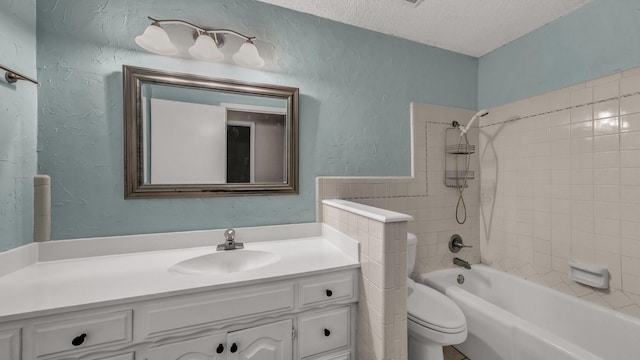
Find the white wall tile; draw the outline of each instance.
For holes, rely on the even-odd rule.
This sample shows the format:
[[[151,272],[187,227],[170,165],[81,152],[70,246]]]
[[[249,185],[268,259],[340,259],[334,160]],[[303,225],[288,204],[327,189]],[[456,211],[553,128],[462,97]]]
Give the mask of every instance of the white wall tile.
[[[572,118],[571,131],[571,137],[588,137],[593,136],[593,121],[582,121],[578,122]]]
[[[640,150],[624,150],[620,152],[620,167],[626,168],[633,167],[640,167]]]
[[[618,133],[619,129],[619,122],[617,117],[613,117],[605,116],[611,114],[608,112],[601,112],[600,115],[604,115],[601,117],[608,117],[606,118],[599,118],[598,120],[594,120],[594,135],[599,135],[614,134]]]
[[[636,221],[640,220],[640,204],[633,203],[629,203],[621,202],[620,205],[620,219],[630,221]]]
[[[621,78],[620,74],[615,74],[613,78],[609,77],[605,79],[603,79],[604,83],[599,83],[587,82],[587,86],[593,86],[593,101],[599,101],[619,97],[619,88],[620,84],[619,79]],[[610,80],[614,80],[615,81],[607,82]]]
[[[628,132],[620,134],[620,150],[629,150],[640,149],[640,131],[633,132]]]
[[[607,201],[616,202],[620,201],[620,186],[604,185],[594,185],[594,201]]]
[[[620,195],[621,193],[620,201],[623,202],[636,203],[640,203],[640,188],[636,186],[621,186],[620,189]]]
[[[590,136],[591,137],[572,137],[571,144],[571,153],[590,153],[594,151],[594,137]]]
[[[496,153],[480,159],[481,170],[490,169],[492,176],[482,178],[483,204],[493,205],[493,218],[481,219],[485,223],[492,219],[491,241],[482,241],[482,257],[497,267],[530,277],[540,283],[615,309],[622,309],[640,316],[640,259],[640,225],[640,93],[640,67],[553,92],[553,96],[568,95],[570,101],[563,106],[551,107],[542,101],[551,95],[545,94],[503,106],[516,114],[524,105],[529,118],[511,121],[498,132],[494,130],[491,137],[481,137],[482,145]],[[573,283],[566,277],[568,260],[578,260],[605,265],[610,271],[612,292],[607,295]],[[566,278],[554,286],[538,272],[557,272]],[[494,190],[492,195],[487,195],[485,188]]]
[[[620,115],[625,115],[637,113],[640,113],[640,95],[635,95],[633,96],[625,97],[621,98],[620,103]]]
[[[640,76],[632,76],[630,77],[625,77],[620,80],[620,94],[623,95],[633,94],[639,92],[640,92]]]
[[[620,168],[605,168],[603,169],[594,169],[593,175],[594,177],[594,185],[618,185],[620,180],[620,174],[619,176]]]
[[[624,186],[640,186],[640,167],[631,167],[627,168],[620,168],[620,184]]]
[[[594,137],[594,152],[620,151],[620,134],[612,134],[610,135],[603,135]]]
[[[605,219],[620,219],[620,205],[618,202],[608,201],[595,201],[594,204],[594,216],[599,217]]]
[[[596,152],[593,156],[593,160],[594,168],[600,169],[605,168],[618,168],[620,164],[620,153],[615,151],[610,151],[608,152]]]
[[[570,94],[571,106],[578,106],[593,102],[593,90],[590,86],[585,88],[573,90]]]

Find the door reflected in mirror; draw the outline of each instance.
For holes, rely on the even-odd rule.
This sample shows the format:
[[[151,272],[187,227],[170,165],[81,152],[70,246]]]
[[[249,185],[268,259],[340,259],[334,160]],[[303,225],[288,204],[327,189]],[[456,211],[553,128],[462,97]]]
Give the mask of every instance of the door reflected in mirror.
[[[227,110],[227,151],[226,183],[286,183],[286,147],[285,126],[286,114],[275,114],[273,110],[263,113],[235,110]]]
[[[188,74],[176,74],[124,66],[125,103],[125,127],[126,181],[125,198],[196,196],[223,196],[277,193],[297,193],[297,113],[298,89],[259,84],[249,84],[226,80],[204,78]]]

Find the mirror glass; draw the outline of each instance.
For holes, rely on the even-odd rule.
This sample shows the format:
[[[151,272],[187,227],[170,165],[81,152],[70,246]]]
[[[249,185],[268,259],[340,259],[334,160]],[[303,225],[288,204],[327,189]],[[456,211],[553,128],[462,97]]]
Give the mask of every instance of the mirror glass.
[[[298,89],[264,84],[254,84],[124,66],[125,104],[125,154],[126,198],[225,196],[277,193],[297,193],[297,113]]]

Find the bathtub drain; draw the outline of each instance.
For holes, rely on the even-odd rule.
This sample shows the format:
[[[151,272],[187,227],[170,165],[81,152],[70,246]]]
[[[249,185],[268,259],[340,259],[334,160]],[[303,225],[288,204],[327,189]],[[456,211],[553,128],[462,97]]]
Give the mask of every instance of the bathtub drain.
[[[457,277],[457,280],[458,284],[463,284],[465,280],[464,276],[461,274],[460,273]]]

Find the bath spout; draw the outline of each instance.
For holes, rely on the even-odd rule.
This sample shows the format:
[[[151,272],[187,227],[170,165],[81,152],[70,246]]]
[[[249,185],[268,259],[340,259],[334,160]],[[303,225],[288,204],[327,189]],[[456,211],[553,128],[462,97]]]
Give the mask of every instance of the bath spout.
[[[457,257],[453,259],[453,263],[456,265],[463,267],[466,269],[470,270],[471,269],[471,265],[466,261]]]

